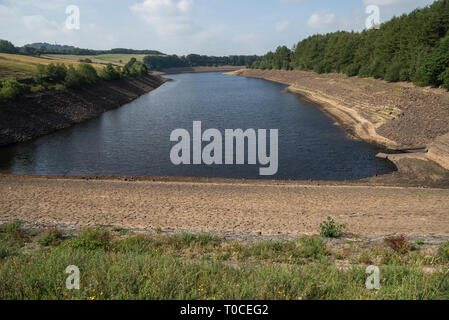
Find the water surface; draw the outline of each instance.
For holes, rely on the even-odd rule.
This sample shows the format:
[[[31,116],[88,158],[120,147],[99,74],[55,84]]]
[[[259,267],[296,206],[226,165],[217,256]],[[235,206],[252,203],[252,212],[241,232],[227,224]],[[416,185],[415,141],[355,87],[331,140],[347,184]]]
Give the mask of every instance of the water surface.
[[[169,141],[173,129],[182,128],[192,132],[192,121],[202,121],[203,130],[214,127],[224,133],[224,129],[279,129],[279,169],[276,175],[268,178],[279,179],[320,179],[341,180],[362,178],[394,171],[393,165],[385,160],[374,157],[379,151],[376,147],[363,142],[349,139],[341,129],[333,125],[333,121],[314,107],[292,94],[283,92],[286,86],[264,80],[224,75],[220,73],[175,74],[168,76],[174,80],[122,107],[105,113],[100,117],[32,141],[0,149],[0,171],[15,174],[48,175],[112,175],[216,177],[239,178],[267,178],[259,176],[259,165],[228,165],[218,166],[194,165],[174,166],[170,160],[170,150],[174,143]]]

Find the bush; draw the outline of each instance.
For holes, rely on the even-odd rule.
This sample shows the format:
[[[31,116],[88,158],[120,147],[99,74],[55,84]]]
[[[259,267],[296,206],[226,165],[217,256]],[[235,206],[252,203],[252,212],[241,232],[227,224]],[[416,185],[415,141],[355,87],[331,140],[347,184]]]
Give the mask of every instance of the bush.
[[[112,64],[108,63],[106,67],[104,67],[100,74],[100,77],[108,81],[120,79],[120,72],[115,69]]]
[[[5,99],[14,99],[18,96],[25,93],[26,91],[26,87],[22,84],[18,82],[15,80],[6,80],[1,83],[0,94],[0,98]]]
[[[83,83],[83,80],[81,76],[75,69],[72,65],[70,65],[67,71],[67,74],[65,79],[64,84],[67,88],[76,88],[80,87]]]
[[[88,85],[95,84],[98,80],[98,76],[96,70],[90,65],[86,63],[82,63],[77,66],[76,71],[79,75],[81,77],[83,85],[84,84],[90,84]]]
[[[63,64],[57,64],[49,63],[51,64],[45,66],[43,65],[38,65],[37,67],[37,71],[34,77],[36,83],[40,83],[45,80],[51,82],[55,83],[59,83],[63,81],[66,77],[68,71],[65,65]]]
[[[134,57],[124,66],[122,73],[125,76],[141,76],[147,74],[148,72],[146,65],[141,62],[137,61]]]
[[[343,235],[343,231],[346,227],[346,225],[337,223],[330,217],[328,217],[326,221],[320,224],[321,231],[320,232],[321,236],[331,238],[338,238],[342,236]]]

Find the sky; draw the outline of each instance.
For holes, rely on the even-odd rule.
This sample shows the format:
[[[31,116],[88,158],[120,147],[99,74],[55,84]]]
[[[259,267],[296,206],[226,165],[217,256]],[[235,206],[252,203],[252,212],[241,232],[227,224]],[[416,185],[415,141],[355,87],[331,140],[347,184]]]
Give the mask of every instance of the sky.
[[[35,42],[44,42],[71,45],[82,48],[96,49],[125,48],[158,50],[165,53],[183,55],[192,53],[212,55],[254,54],[262,55],[282,44],[291,47],[302,39],[317,33],[325,33],[339,30],[358,31],[365,29],[365,22],[370,15],[366,13],[367,7],[375,4],[379,9],[380,22],[387,22],[391,18],[431,4],[435,0],[233,0],[0,0],[0,39],[6,39],[18,46]],[[73,11],[66,13],[66,8],[74,4],[79,10],[79,29],[73,29]],[[68,17],[71,24],[66,23]]]

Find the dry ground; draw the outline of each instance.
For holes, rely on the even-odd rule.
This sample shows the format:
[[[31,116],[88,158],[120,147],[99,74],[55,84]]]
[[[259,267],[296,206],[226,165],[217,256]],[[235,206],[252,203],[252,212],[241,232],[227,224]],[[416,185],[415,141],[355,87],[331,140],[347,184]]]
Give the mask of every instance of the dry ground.
[[[349,232],[360,235],[384,235],[395,234],[437,236],[449,236],[449,190],[402,187],[309,185],[299,183],[232,181],[228,182],[138,181],[66,179],[24,178],[7,177],[0,180],[0,220],[7,221],[17,219],[50,225],[76,225],[80,227],[99,225],[109,225],[127,228],[173,230],[243,232],[260,232],[264,234],[315,234],[319,232],[319,224],[330,215],[339,222],[347,224]]]

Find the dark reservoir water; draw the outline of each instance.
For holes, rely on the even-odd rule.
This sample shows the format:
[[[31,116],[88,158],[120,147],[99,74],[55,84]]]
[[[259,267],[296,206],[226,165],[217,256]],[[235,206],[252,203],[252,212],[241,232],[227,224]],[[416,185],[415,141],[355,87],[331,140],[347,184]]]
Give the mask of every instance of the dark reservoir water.
[[[375,147],[363,142],[348,139],[340,128],[333,125],[333,121],[312,106],[302,101],[294,94],[284,93],[285,86],[263,80],[223,75],[219,73],[169,75],[172,81],[121,108],[107,112],[98,118],[26,143],[0,149],[0,171],[15,174],[48,175],[125,175],[148,176],[190,176],[246,178],[295,179],[322,179],[341,180],[362,178],[390,172],[395,169],[390,162],[374,157],[380,151]],[[210,128],[219,129],[224,136],[224,129],[279,129],[279,169],[275,176],[259,177],[259,165],[173,165],[170,160],[170,151],[175,142],[170,142],[170,135],[173,130],[183,128],[192,133],[192,121],[202,121],[203,131]]]

